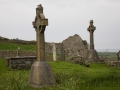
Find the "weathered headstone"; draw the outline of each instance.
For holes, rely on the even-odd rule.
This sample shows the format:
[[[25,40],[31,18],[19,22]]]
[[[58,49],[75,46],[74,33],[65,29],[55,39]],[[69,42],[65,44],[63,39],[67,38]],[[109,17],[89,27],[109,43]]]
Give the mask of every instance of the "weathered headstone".
[[[56,48],[55,43],[52,43],[53,47],[52,51],[53,49],[53,61],[56,61]]]
[[[13,57],[16,57],[17,51],[18,50],[13,50]]]
[[[20,55],[20,47],[18,47],[17,53],[17,57],[21,56]]]
[[[119,62],[120,60],[120,50],[117,54],[118,60]]]
[[[10,50],[7,50],[7,57],[10,57]]]
[[[0,49],[0,58],[2,58],[2,51]]]
[[[94,62],[99,61],[99,57],[96,50],[94,48],[94,41],[93,34],[95,29],[96,31],[96,28],[93,24],[93,20],[90,20],[90,25],[87,30],[90,32],[90,49],[88,51],[86,56],[86,60],[91,62],[92,61],[96,61]]]
[[[45,29],[48,24],[48,19],[46,19],[43,13],[43,8],[41,4],[37,6],[36,10],[36,14],[35,21],[33,23],[33,27],[34,27],[36,31],[37,51],[37,59],[33,64],[31,67],[30,75],[29,80],[30,87],[31,86],[37,88],[41,88],[47,85],[53,86],[55,83],[55,81],[51,66],[47,63],[45,56],[45,46],[44,33]]]
[[[4,50],[3,49],[2,52],[2,58],[5,58],[4,54],[5,55]]]
[[[65,51],[63,45],[63,43],[61,43],[61,60],[65,61]]]

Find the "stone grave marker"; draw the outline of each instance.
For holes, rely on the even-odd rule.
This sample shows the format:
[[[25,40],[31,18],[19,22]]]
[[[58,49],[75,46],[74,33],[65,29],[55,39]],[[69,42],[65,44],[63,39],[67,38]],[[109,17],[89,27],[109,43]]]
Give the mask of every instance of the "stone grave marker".
[[[86,58],[87,61],[85,62],[89,61],[87,62],[92,62],[90,61],[95,62],[101,61],[99,59],[99,57],[97,52],[94,48],[94,41],[93,34],[96,29],[96,28],[93,24],[93,20],[90,20],[90,24],[88,28],[86,29],[89,31],[90,35],[90,48],[87,53]]]
[[[37,50],[37,60],[32,64],[29,78],[29,85],[36,88],[41,88],[47,85],[53,86],[55,83],[55,79],[53,74],[52,69],[48,62],[46,61],[45,52],[45,43],[44,34],[46,27],[48,24],[48,19],[46,19],[43,13],[43,8],[41,4],[37,6],[36,11],[35,21],[33,21],[33,27],[34,27],[36,32]]]
[[[53,49],[53,61],[56,61],[56,48],[55,43],[52,43],[53,47],[52,51]]]
[[[118,60],[119,62],[120,60],[120,50],[117,54]]]
[[[20,55],[20,47],[18,47],[17,52],[17,57],[21,56]]]

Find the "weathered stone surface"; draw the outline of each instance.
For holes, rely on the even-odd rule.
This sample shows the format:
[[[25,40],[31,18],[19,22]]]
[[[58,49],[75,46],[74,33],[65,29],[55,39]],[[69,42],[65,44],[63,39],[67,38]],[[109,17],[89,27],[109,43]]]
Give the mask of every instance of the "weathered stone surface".
[[[71,58],[73,58],[74,57],[78,57],[79,59],[79,56],[83,58],[83,60],[86,56],[87,51],[88,47],[88,45],[86,41],[81,39],[82,38],[78,35],[76,34],[73,36],[71,36],[64,40],[63,42],[63,46],[65,51],[65,55],[67,56],[66,60],[71,62]],[[76,59],[74,58],[74,60],[72,61],[76,62]]]
[[[18,47],[17,53],[17,57],[18,56],[22,55],[20,53],[20,47]]]
[[[61,45],[61,60],[64,61],[65,61],[65,50],[62,42]]]
[[[120,67],[120,61],[114,61],[116,60],[113,61],[109,60],[105,60],[104,62],[106,65],[116,67]]]
[[[99,57],[96,50],[92,49],[89,49],[87,52],[86,58],[87,57],[86,59],[91,62],[93,61],[94,62],[99,62],[99,60],[100,62]]]
[[[67,58],[66,61],[77,64],[84,65],[84,58],[80,56],[72,56],[74,57]]]
[[[5,58],[12,57],[16,57],[17,53],[17,50],[0,50],[0,58]],[[36,52],[34,51],[24,51],[20,50],[19,52],[21,57],[26,56],[36,56]]]
[[[117,54],[118,60],[119,62],[120,60],[120,50]]]
[[[53,61],[56,61],[56,47],[54,43],[52,43],[53,47]]]
[[[33,64],[36,59],[36,56],[27,56],[29,57],[25,56],[27,57],[13,57],[7,58],[7,66],[8,66],[12,69],[30,69],[32,64]]]
[[[30,78],[29,79],[30,83],[29,81],[30,86],[37,88],[41,88],[47,85],[53,86],[55,82],[54,75],[53,76],[52,72],[53,74],[51,66],[45,61],[38,61],[37,59],[37,61],[33,63],[30,74]]]
[[[46,19],[43,13],[43,8],[41,4],[37,6],[36,10],[36,14],[35,21],[33,21],[33,27],[34,27],[36,32],[37,46],[37,59],[33,64],[31,67],[30,75],[29,80],[30,87],[31,86],[37,88],[41,88],[47,85],[50,85],[51,86],[55,84],[55,79],[50,65],[46,62],[45,47],[44,32],[46,28],[46,27],[48,24],[48,19]]]

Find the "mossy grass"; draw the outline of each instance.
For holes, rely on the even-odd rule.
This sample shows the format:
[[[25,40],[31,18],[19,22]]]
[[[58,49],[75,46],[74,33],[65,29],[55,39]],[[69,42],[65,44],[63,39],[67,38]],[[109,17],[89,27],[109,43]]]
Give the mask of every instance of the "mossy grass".
[[[41,89],[38,89],[30,87],[28,83],[29,76],[30,70],[13,70],[9,69],[6,65],[6,60],[4,59],[0,59],[0,90],[120,90],[120,68],[115,67],[111,67],[104,65],[106,64],[96,63],[91,63],[90,67],[88,69],[87,67],[76,64],[69,63],[69,62],[60,61],[52,62],[54,61],[49,61],[49,64],[52,66],[53,72],[55,76],[56,82],[56,86],[52,87],[47,86]]]

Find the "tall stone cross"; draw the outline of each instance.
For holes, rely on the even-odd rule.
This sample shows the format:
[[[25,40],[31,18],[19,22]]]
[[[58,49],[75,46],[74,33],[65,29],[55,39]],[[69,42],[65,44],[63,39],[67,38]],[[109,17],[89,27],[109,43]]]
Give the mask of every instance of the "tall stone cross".
[[[43,8],[41,4],[37,6],[36,10],[36,14],[35,21],[33,21],[33,27],[35,28],[36,34],[37,48],[37,60],[40,61],[45,61],[45,46],[44,33],[46,26],[48,26],[48,19],[46,19],[43,13]]]
[[[88,30],[90,33],[90,49],[94,49],[94,41],[93,34],[95,29],[96,31],[96,28],[93,24],[93,20],[90,20],[90,27],[89,25]]]
[[[98,62],[99,61],[99,57],[96,50],[94,48],[94,37],[93,34],[95,29],[96,31],[96,28],[93,24],[93,20],[90,20],[90,24],[88,28],[86,29],[89,31],[90,35],[90,49],[87,51],[86,60],[92,62],[90,61]]]
[[[31,67],[30,75],[29,80],[30,87],[31,86],[37,88],[41,88],[47,85],[51,85],[50,86],[54,85],[55,81],[51,66],[50,67],[49,63],[47,63],[45,56],[45,43],[44,34],[46,27],[48,24],[48,19],[46,19],[43,13],[43,8],[41,4],[37,6],[36,10],[36,14],[35,21],[33,21],[33,26],[35,29],[36,33],[37,49],[37,59],[33,64]]]

